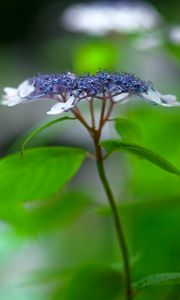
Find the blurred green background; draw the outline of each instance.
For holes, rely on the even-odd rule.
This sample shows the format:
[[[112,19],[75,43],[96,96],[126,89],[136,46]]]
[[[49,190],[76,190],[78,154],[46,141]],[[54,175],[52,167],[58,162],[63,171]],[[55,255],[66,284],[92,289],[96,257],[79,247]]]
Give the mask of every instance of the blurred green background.
[[[49,203],[26,203],[24,208],[3,204],[4,199],[0,199],[0,300],[52,300],[59,299],[66,300],[85,299],[112,300],[123,299],[123,286],[119,279],[122,273],[122,264],[110,213],[103,190],[97,177],[94,162],[87,160],[71,183],[55,200]],[[101,69],[132,72],[145,79],[152,81],[158,90],[165,94],[175,94],[180,100],[180,26],[180,4],[179,0],[165,1],[150,1],[145,3],[151,4],[156,12],[158,21],[147,31],[140,28],[131,32],[108,30],[100,34],[68,30],[63,21],[64,12],[72,5],[78,4],[76,1],[30,0],[25,1],[15,0],[0,0],[0,87],[3,94],[3,86],[16,86],[26,78],[37,74],[70,71],[78,73],[95,71]],[[130,252],[133,281],[158,273],[180,272],[180,179],[174,175],[168,174],[145,161],[130,156],[117,154],[107,161],[107,171],[113,187],[121,214]],[[157,152],[180,168],[180,109],[152,106],[137,99],[133,99],[127,104],[116,106],[115,116],[127,118],[138,124],[142,134],[141,144]],[[19,150],[22,141],[30,130],[51,119],[45,114],[52,103],[46,101],[37,102],[11,108],[0,106],[0,153],[2,157],[8,154]],[[92,150],[91,142],[84,129],[77,123],[65,122],[48,129],[39,135],[31,142],[30,146],[47,145],[71,145]],[[145,287],[136,297],[137,300],[180,300],[180,287],[175,285]],[[104,138],[116,137],[115,129],[110,125],[105,129]],[[36,213],[24,214],[24,210],[38,206]],[[179,28],[179,34],[173,35],[172,31],[175,26]],[[76,17],[72,22],[80,22],[80,18]],[[145,22],[143,13],[140,18]],[[85,115],[87,108],[82,107]],[[85,5],[88,1],[80,1]]]

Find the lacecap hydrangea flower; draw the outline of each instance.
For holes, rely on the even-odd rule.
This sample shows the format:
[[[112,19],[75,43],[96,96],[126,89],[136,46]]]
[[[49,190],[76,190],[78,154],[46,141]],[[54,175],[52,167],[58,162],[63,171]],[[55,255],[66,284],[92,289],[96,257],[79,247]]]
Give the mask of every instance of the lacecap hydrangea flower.
[[[81,101],[95,99],[101,100],[106,99],[112,103],[125,102],[133,95],[138,96],[153,103],[168,107],[175,106],[179,106],[180,102],[177,102],[175,95],[164,95],[162,94],[154,88],[151,82],[143,80],[136,76],[130,73],[107,72],[100,71],[95,74],[96,75],[86,74],[79,76],[69,72],[58,74],[48,74],[35,76],[24,81],[16,88],[6,87],[4,89],[4,94],[2,102],[3,105],[14,106],[21,103],[27,103],[35,100],[50,99],[54,100],[58,103],[52,106],[51,110],[46,113],[52,115],[63,113],[62,112],[71,110]]]

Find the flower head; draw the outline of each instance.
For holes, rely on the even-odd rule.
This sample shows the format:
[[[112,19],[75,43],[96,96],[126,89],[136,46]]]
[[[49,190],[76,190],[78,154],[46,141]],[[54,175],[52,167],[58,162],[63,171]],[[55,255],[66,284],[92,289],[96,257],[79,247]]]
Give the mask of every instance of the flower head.
[[[176,101],[176,97],[173,95],[163,95],[154,88],[151,82],[143,80],[136,76],[130,73],[120,73],[99,71],[95,75],[87,74],[79,76],[69,72],[60,74],[40,75],[26,80],[16,88],[12,88],[6,87],[4,90],[5,94],[3,98],[2,104],[10,106],[16,105],[20,103],[41,99],[51,99],[59,102],[53,106],[50,111],[46,112],[49,114],[58,114],[70,110],[82,100],[96,98],[101,100],[105,98],[114,103],[123,102],[129,99],[131,95],[137,95],[155,104],[158,104],[164,106],[175,106],[180,105],[180,103]]]

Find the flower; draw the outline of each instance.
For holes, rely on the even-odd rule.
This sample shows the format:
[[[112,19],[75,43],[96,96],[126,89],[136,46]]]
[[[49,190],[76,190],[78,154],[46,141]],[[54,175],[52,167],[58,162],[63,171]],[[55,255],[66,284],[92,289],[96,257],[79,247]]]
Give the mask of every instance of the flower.
[[[176,101],[176,97],[173,95],[163,95],[154,88],[151,82],[143,80],[131,73],[121,73],[100,71],[95,74],[96,75],[86,74],[78,76],[72,73],[50,74],[40,75],[26,80],[19,85],[17,89],[8,87],[4,89],[5,94],[3,98],[2,104],[10,106],[16,105],[20,103],[29,102],[40,99],[51,99],[59,102],[50,108],[52,109],[46,114],[54,115],[70,110],[74,107],[81,101],[86,99],[90,100],[94,98],[101,100],[105,98],[114,103],[123,102],[127,101],[131,95],[135,95],[145,99],[152,103],[168,107],[173,106],[179,106],[180,103]]]
[[[29,84],[29,81],[27,80],[23,81],[17,88],[13,88],[9,87],[4,88],[5,96],[4,94],[2,104],[4,105],[13,106],[18,104],[24,100],[25,100],[28,95],[34,91],[34,89],[33,85]]]
[[[19,85],[17,89],[15,88],[5,87],[4,90],[5,93],[3,97],[2,103],[3,105],[14,106],[20,103],[25,103],[40,99],[52,99],[60,102],[56,104],[46,113],[51,115],[58,114],[71,109],[77,101],[74,96],[68,93],[73,87],[72,83],[75,77],[75,75],[69,72],[65,74],[53,75],[40,75],[36,77],[31,78],[24,81]]]
[[[146,93],[142,93],[141,96],[146,99],[157,104],[168,107],[175,106],[180,106],[180,102],[177,102],[176,100],[176,96],[174,95],[163,95],[156,90],[155,90],[152,88],[150,88]]]
[[[59,103],[55,104],[52,108],[51,106],[51,110],[47,112],[47,114],[52,115],[62,113],[63,111],[67,111],[72,108],[73,108],[74,96],[72,96],[64,103]]]
[[[180,24],[174,26],[172,26],[169,31],[169,39],[172,44],[179,46],[180,44]]]
[[[155,8],[151,5],[147,3],[140,1],[117,1],[112,3],[104,1],[90,2],[82,5],[81,3],[72,5],[68,7],[60,18],[60,21],[63,23],[64,27],[71,31],[88,33],[88,34],[100,36],[106,35],[109,32],[118,32],[126,34],[131,33],[142,31],[147,31],[151,30],[155,27],[160,23],[162,19],[160,15]]]

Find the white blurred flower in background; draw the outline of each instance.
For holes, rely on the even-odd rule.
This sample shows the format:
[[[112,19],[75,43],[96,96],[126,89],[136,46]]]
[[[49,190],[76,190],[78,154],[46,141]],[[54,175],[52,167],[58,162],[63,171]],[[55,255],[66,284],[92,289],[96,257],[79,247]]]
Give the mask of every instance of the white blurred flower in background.
[[[180,45],[180,24],[178,25],[172,26],[169,31],[169,40],[172,44],[179,45]]]
[[[68,7],[60,17],[60,21],[64,26],[68,30],[76,32],[82,32],[93,35],[101,36],[105,35],[109,32],[117,32],[126,34],[130,33],[134,33],[140,31],[147,31],[151,30],[161,23],[162,19],[160,15],[155,8],[151,5],[147,3],[143,2],[129,2],[120,1],[116,2],[95,2],[84,4],[76,4]]]

